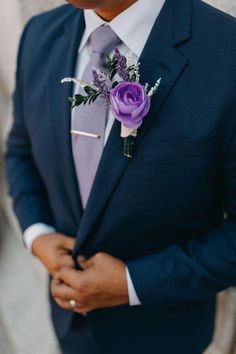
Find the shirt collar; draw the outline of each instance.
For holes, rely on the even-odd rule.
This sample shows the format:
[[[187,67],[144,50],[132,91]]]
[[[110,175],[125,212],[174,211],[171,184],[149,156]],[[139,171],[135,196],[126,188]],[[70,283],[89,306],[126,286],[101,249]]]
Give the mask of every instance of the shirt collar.
[[[128,48],[133,53],[138,57],[140,57],[153,26],[166,0],[137,0],[134,4],[112,20],[111,22],[107,22],[102,19],[92,10],[84,10],[86,28],[79,50],[82,51],[93,31],[103,25],[109,25]]]

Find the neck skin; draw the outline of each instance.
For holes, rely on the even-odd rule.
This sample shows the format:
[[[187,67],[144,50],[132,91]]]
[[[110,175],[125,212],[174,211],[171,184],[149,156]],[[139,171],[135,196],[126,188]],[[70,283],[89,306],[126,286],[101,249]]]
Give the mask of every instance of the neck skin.
[[[138,0],[128,0],[124,1],[120,1],[117,3],[116,3],[113,5],[110,4],[109,6],[102,8],[94,9],[95,12],[104,20],[108,22],[112,21],[112,20],[136,2]]]

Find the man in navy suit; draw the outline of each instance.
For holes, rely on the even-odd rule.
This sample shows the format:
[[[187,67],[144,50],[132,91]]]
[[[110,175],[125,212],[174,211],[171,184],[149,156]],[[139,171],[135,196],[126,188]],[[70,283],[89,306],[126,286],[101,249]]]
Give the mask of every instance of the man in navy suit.
[[[223,289],[236,285],[236,42],[236,21],[198,0],[106,0],[70,0],[73,6],[67,5],[33,18],[26,27],[20,44],[14,106],[15,119],[8,141],[6,160],[8,179],[16,213],[22,228],[25,243],[44,264],[51,275],[51,293],[52,317],[64,354],[128,354],[132,353],[185,354],[200,354],[206,349],[213,335],[216,294]],[[76,167],[81,155],[75,156],[70,130],[73,119],[67,97],[72,95],[74,88],[70,85],[60,85],[61,78],[77,75],[82,77],[91,54],[91,40],[93,33],[105,25],[119,40],[120,51],[129,51],[141,64],[141,82],[153,84],[161,76],[162,81],[158,92],[152,100],[151,110],[138,132],[133,159],[129,159],[123,155],[120,127],[108,110],[104,138],[104,148],[87,202],[83,204],[82,191]]]

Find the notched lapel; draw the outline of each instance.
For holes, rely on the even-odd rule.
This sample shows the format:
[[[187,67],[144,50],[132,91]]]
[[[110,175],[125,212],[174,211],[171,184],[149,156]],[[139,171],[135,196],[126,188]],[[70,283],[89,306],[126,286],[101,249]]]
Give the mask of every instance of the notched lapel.
[[[66,84],[61,84],[61,80],[65,77],[74,77],[78,50],[84,29],[84,21],[83,12],[79,10],[75,10],[75,15],[65,26],[64,32],[62,34],[56,41],[52,49],[48,97],[49,97],[50,115],[51,131],[55,149],[55,159],[57,160],[59,169],[62,175],[72,208],[72,210],[76,223],[78,224],[82,213],[82,209],[75,169],[73,160],[70,131],[71,120],[70,105],[68,98],[72,95],[73,85],[68,83]]]
[[[142,82],[147,83],[154,84],[158,78],[162,78],[161,84],[158,93],[153,97],[151,110],[146,118],[144,123],[140,129],[136,141],[135,150],[137,150],[141,141],[155,118],[158,119],[157,115],[163,104],[167,98],[170,91],[186,66],[188,62],[186,58],[174,47],[179,43],[187,40],[190,36],[190,29],[192,4],[191,0],[166,0],[166,3],[154,26],[140,59],[141,67],[140,73]],[[83,216],[78,235],[77,242],[73,255],[76,258],[84,241],[85,241],[119,181],[130,162],[130,160],[123,156],[123,149],[122,140],[120,137],[120,124],[115,121],[103,154],[94,183],[85,212]],[[171,18],[173,13],[177,13],[179,17],[172,23]],[[171,26],[178,26],[175,32],[171,28]],[[176,33],[173,38],[169,38],[172,33]]]

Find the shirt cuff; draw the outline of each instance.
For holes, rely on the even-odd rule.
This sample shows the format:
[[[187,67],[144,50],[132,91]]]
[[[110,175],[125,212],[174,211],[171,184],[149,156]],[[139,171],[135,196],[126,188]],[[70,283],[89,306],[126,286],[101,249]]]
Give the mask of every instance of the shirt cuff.
[[[128,268],[126,266],[126,275],[127,279],[128,289],[129,302],[130,306],[136,306],[141,305],[141,303],[138,297],[135,289],[131,278],[130,275]]]
[[[26,247],[31,253],[32,251],[32,244],[35,239],[42,235],[56,232],[56,230],[51,226],[41,223],[35,223],[26,229],[23,234],[23,239]]]

